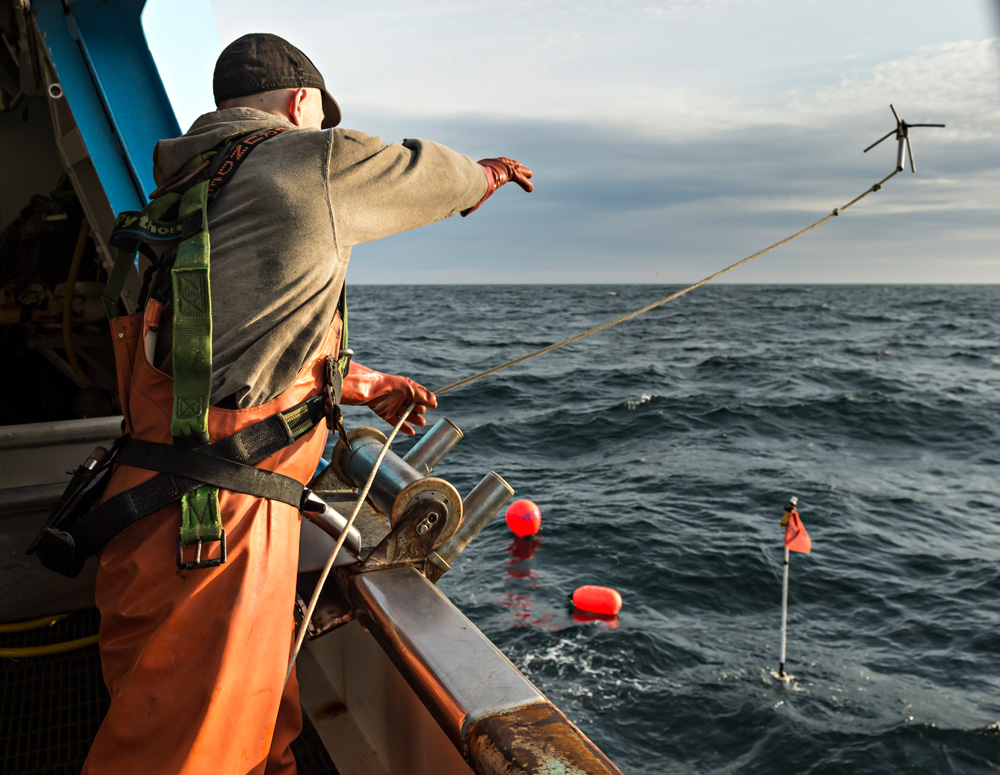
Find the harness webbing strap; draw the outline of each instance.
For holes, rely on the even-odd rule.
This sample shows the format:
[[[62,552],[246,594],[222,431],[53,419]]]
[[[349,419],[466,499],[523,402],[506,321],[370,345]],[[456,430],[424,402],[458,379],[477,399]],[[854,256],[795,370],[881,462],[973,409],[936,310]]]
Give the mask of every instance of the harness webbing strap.
[[[173,311],[173,403],[171,433],[176,447],[189,450],[209,444],[208,421],[212,376],[212,323],[210,277],[210,241],[208,229],[202,228],[180,243],[171,272]],[[199,216],[206,224],[209,195],[214,198],[253,148],[258,144],[280,133],[281,127],[228,140],[222,161],[214,166],[211,175],[186,189],[180,201],[178,219],[182,223]],[[182,521],[180,535],[181,545],[190,545],[202,541],[218,541],[222,533],[222,521],[217,486],[205,486],[184,495],[181,500]],[[217,149],[198,157],[198,165],[218,154]]]
[[[114,230],[108,243],[119,250],[135,249],[136,242],[141,242],[153,246],[177,244],[201,231],[205,224],[200,212],[191,213],[188,217],[177,220],[158,220],[141,211],[124,211],[117,216]]]
[[[285,131],[288,127],[275,127],[259,132],[254,132],[230,138],[218,157],[221,161],[214,164],[210,177],[208,197],[211,201],[217,196],[223,185],[236,170],[240,164],[255,146]]]
[[[173,446],[135,439],[125,439],[116,462],[122,464],[181,477],[231,491],[282,502],[298,508],[301,502],[304,485],[293,478],[280,474],[199,451],[185,450]]]
[[[175,446],[188,451],[209,444],[208,423],[212,369],[212,324],[209,273],[209,235],[207,229],[203,229],[180,243],[171,273],[173,309],[173,399],[171,431]],[[182,545],[189,545],[198,541],[218,541],[221,536],[222,526],[217,487],[200,487],[193,492],[184,494],[181,501],[182,523],[180,533]],[[206,216],[209,181],[205,179],[188,188],[182,195],[179,207],[179,220]]]
[[[173,407],[171,433],[177,446],[190,449],[209,443],[208,430],[208,410],[211,387],[212,345],[211,295],[209,277],[209,236],[207,230],[202,230],[180,244],[172,271],[173,313]],[[181,219],[204,213],[207,200],[208,180],[196,184],[185,192],[180,203]]]
[[[87,557],[98,552],[121,531],[135,522],[173,503],[204,485],[206,481],[199,470],[194,478],[171,473],[162,473],[143,483],[112,497],[84,515],[68,529],[74,540],[80,564]],[[302,435],[326,420],[324,395],[320,394],[291,409],[279,413],[200,450],[180,454],[196,454],[206,459],[216,458],[247,466],[253,466],[289,445]],[[225,489],[240,492],[240,482],[231,482],[220,485]],[[115,461],[146,468],[143,462],[127,462],[120,458]],[[258,497],[272,497],[262,494]]]
[[[136,254],[141,244],[148,244],[146,238],[154,227],[149,224],[167,224],[166,228],[178,222],[169,220],[165,217],[179,202],[181,197],[177,194],[170,194],[153,201],[141,212],[126,211],[117,217],[115,229],[109,238],[109,245],[119,249],[102,297],[108,317],[112,319],[120,316],[119,300],[126,281],[135,267]],[[148,221],[145,226],[139,222],[145,217]]]

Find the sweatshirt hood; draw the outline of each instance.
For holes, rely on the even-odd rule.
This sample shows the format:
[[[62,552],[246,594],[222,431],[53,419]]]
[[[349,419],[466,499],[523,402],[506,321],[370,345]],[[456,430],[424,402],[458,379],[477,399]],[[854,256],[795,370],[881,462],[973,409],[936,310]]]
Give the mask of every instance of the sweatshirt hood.
[[[177,138],[161,140],[156,144],[153,154],[153,169],[155,182],[159,186],[180,170],[183,165],[196,156],[214,148],[231,136],[281,126],[293,129],[300,129],[288,121],[269,113],[251,108],[237,107],[207,113],[198,118],[185,134]]]

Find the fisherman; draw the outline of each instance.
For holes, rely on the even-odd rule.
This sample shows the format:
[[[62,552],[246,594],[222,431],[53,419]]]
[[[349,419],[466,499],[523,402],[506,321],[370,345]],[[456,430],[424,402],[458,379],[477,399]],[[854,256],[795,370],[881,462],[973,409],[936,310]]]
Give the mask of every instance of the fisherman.
[[[156,144],[153,166],[159,193],[183,189],[199,171],[187,171],[190,161],[238,136],[251,138],[230,153],[240,166],[209,205],[211,386],[207,425],[212,444],[278,414],[294,430],[293,408],[330,388],[332,363],[340,358],[343,404],[365,404],[388,423],[395,425],[408,405],[417,403],[409,424],[424,425],[423,412],[437,405],[432,392],[408,379],[367,369],[340,352],[344,281],[352,246],[474,210],[507,181],[531,192],[531,170],[507,158],[474,160],[426,139],[389,144],[356,130],[336,129],[342,114],[316,67],[300,50],[273,34],[249,34],[233,42],[222,52],[213,75],[217,110],[200,117],[185,135]],[[289,746],[302,729],[296,677],[284,682],[291,647],[300,517],[293,505],[219,488],[217,497],[223,532],[219,544],[197,542],[198,557],[178,539],[181,509],[178,502],[136,521],[113,538],[100,555],[96,595],[101,614],[100,648],[111,704],[84,766],[84,774],[203,775],[292,774],[296,768]],[[140,329],[115,333],[126,353],[123,412],[130,437],[168,445],[179,442],[171,426],[175,376],[191,345],[171,327],[171,305],[191,303],[181,283],[166,302],[149,301]],[[322,422],[256,465],[306,483],[315,472],[328,434]],[[157,476],[155,471],[119,464],[103,497],[106,501]],[[226,546],[225,562],[215,555]]]

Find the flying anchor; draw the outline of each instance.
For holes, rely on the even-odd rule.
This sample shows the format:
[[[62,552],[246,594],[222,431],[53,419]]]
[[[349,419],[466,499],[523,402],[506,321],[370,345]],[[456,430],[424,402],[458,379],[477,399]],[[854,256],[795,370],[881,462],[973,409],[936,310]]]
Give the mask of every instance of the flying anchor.
[[[945,127],[945,124],[932,124],[926,123],[910,124],[900,118],[891,103],[890,108],[896,121],[897,126],[877,141],[864,149],[865,153],[895,134],[898,144],[896,171],[901,172],[904,168],[904,149],[908,156],[911,169],[915,174],[915,168],[912,149],[908,134],[909,129],[915,127]]]

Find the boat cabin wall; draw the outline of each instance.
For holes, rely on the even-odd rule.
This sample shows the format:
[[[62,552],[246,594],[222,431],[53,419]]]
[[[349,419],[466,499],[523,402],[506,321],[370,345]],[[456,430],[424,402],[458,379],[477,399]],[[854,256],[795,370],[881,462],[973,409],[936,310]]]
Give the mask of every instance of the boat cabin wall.
[[[115,254],[106,243],[118,212],[142,209],[154,184],[150,162],[155,141],[181,133],[148,46],[141,20],[146,0],[106,0],[68,3],[57,0],[0,0],[0,27],[5,45],[0,47],[0,151],[5,170],[0,182],[0,349],[0,425],[62,420],[117,414],[114,367],[100,295]],[[122,295],[125,308],[133,311],[138,293],[139,271],[131,274]]]
[[[0,30],[7,45],[0,47],[0,199],[0,375],[0,426],[116,415],[114,365],[100,296],[107,273],[108,252],[101,238],[115,217],[88,153],[84,135],[78,126],[33,11],[28,13],[21,3],[5,3],[0,13]]]
[[[6,51],[0,47],[0,60],[4,75],[0,80],[0,167],[3,171],[0,189],[0,232],[7,229],[34,196],[47,196],[56,186],[65,173],[54,142],[51,119],[46,98],[11,95],[4,87],[10,83],[11,62]]]
[[[56,0],[40,0],[30,4],[0,0],[0,171],[0,591],[0,622],[16,621],[93,606],[93,566],[74,581],[58,576],[24,553],[66,485],[68,475],[98,443],[106,445],[120,433],[120,412],[108,324],[100,298],[112,256],[104,241],[114,221],[114,211],[89,149],[112,134],[107,113],[83,110],[83,102],[68,84],[83,84],[93,102],[100,83],[81,66],[73,74],[73,55],[83,56],[79,28],[74,39],[68,27],[77,23]],[[56,69],[52,54],[57,49],[64,66]],[[39,18],[49,25],[49,35],[39,25]]]

